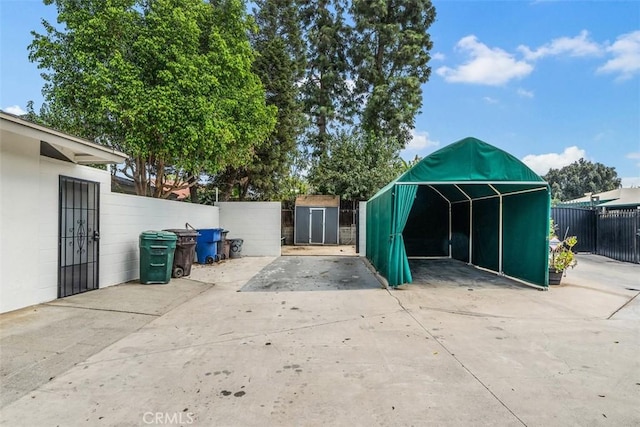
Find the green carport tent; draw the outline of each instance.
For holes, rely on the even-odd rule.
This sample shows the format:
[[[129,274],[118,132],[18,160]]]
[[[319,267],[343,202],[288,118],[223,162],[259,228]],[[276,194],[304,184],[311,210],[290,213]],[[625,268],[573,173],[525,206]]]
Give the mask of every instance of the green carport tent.
[[[550,212],[550,191],[547,183],[518,159],[496,147],[474,138],[465,138],[431,154],[382,189],[366,203],[366,256],[392,287],[413,282],[408,259],[446,257],[455,259],[542,287],[548,286],[548,236]]]

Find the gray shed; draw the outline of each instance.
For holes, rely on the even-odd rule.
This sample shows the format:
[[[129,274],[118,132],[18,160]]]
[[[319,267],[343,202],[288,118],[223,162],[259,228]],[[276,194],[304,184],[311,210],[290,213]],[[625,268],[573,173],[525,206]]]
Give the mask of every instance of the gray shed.
[[[337,245],[339,237],[339,218],[340,200],[339,196],[313,195],[297,196],[295,205],[294,236],[294,244],[299,245]]]

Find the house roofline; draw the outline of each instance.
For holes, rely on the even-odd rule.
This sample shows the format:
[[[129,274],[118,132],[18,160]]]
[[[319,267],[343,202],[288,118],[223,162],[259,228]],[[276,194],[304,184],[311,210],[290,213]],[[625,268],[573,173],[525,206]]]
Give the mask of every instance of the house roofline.
[[[52,146],[71,162],[79,164],[100,164],[121,163],[125,161],[129,156],[117,150],[92,142],[88,140],[64,133],[51,128],[28,121],[12,114],[0,110],[0,130],[13,133],[42,142],[45,142]]]

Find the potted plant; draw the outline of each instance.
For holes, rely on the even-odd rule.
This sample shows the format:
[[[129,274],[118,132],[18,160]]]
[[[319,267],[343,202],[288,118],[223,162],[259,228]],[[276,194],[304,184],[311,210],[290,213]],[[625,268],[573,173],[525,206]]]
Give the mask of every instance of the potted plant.
[[[572,249],[577,243],[577,236],[569,236],[560,241],[556,234],[556,227],[554,224],[553,220],[550,221],[549,248],[549,285],[559,285],[563,276],[568,268],[573,268],[578,264]]]

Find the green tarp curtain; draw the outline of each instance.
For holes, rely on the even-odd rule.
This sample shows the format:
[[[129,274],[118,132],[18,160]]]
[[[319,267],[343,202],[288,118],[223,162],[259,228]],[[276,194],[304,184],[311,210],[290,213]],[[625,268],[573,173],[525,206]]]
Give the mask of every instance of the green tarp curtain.
[[[392,230],[389,255],[387,280],[391,286],[397,286],[406,283],[412,283],[412,278],[402,233],[403,233],[406,223],[408,217],[414,202],[418,186],[416,185],[403,185],[401,186],[396,186],[393,192],[393,211]]]

